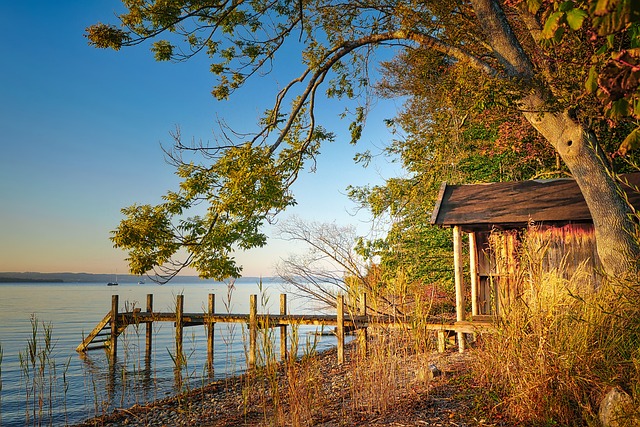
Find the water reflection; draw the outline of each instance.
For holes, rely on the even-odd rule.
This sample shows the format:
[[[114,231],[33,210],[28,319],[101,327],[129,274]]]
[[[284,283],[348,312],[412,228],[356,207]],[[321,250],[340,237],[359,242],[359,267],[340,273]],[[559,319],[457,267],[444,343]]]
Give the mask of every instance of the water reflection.
[[[171,356],[176,354],[174,324],[156,322],[151,327],[151,345],[147,346],[147,325],[134,325],[126,329],[120,337],[117,359],[112,364],[105,350],[95,350],[85,354],[77,354],[74,349],[110,309],[111,296],[114,291],[120,295],[121,309],[144,307],[148,294],[153,293],[154,311],[172,311],[175,306],[175,296],[181,292],[185,295],[184,312],[207,312],[208,294],[217,294],[218,312],[249,313],[249,295],[258,293],[257,286],[250,284],[237,285],[231,290],[224,284],[181,285],[160,287],[153,285],[120,285],[117,290],[94,284],[4,285],[0,287],[3,296],[0,300],[0,342],[3,347],[2,376],[3,386],[0,396],[0,425],[23,425],[25,420],[25,388],[20,372],[18,353],[24,349],[29,338],[29,314],[34,313],[39,320],[53,325],[53,339],[56,345],[51,357],[58,373],[51,419],[43,419],[41,424],[58,425],[78,422],[114,409],[147,402],[199,386],[212,379],[223,379],[227,376],[243,372],[245,368],[247,334],[245,325],[216,323],[213,328],[213,358],[207,351],[208,329],[201,326],[185,327],[184,342],[184,360],[178,370]],[[260,307],[261,312],[278,312],[278,307]],[[329,338],[324,345],[324,349],[335,344],[335,340]],[[279,295],[280,289],[275,286],[271,291],[273,295]],[[301,328],[299,334],[316,329],[312,327],[307,329]],[[290,311],[297,312],[294,301]],[[280,348],[277,340],[273,348]],[[274,305],[279,298],[273,296]]]

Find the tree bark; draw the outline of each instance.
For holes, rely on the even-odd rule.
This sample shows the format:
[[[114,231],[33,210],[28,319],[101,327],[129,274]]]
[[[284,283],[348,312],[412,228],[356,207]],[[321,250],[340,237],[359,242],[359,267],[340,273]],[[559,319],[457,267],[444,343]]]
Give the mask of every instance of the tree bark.
[[[597,141],[593,135],[569,116],[567,112],[555,112],[535,113],[542,110],[543,99],[536,95],[531,95],[523,100],[524,116],[552,145],[561,157],[579,186],[591,214],[594,223],[598,254],[606,275],[619,276],[633,271],[640,249],[635,237],[635,223],[631,209],[618,185],[600,154]]]
[[[537,88],[521,99],[520,103],[524,116],[556,150],[566,164],[579,187],[590,211],[594,224],[598,254],[605,273],[614,277],[637,271],[636,263],[640,250],[635,237],[635,224],[630,207],[604,161],[600,156],[596,139],[588,130],[571,118],[566,111],[558,112],[546,111],[548,97],[544,94],[551,94],[552,81],[547,81],[548,88],[543,87],[545,83],[536,82]],[[488,40],[497,57],[503,65],[509,77],[532,83],[535,72],[531,63],[517,38],[513,33],[504,12],[496,0],[471,0],[480,25],[484,29]]]

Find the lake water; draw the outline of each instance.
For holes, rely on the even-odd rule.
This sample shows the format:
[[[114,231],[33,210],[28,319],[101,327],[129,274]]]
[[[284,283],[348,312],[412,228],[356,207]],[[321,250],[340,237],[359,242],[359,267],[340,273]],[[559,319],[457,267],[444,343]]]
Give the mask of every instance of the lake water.
[[[158,322],[154,323],[153,351],[150,364],[145,363],[145,327],[129,327],[118,339],[118,360],[112,367],[104,350],[94,350],[80,356],[75,350],[82,340],[111,309],[111,295],[119,295],[120,311],[133,307],[146,308],[146,294],[154,294],[154,311],[174,311],[176,295],[184,294],[184,312],[203,312],[207,310],[208,294],[215,293],[216,313],[249,313],[249,295],[261,293],[256,280],[240,279],[231,290],[226,283],[174,283],[161,286],[154,284],[125,284],[109,287],[102,283],[0,284],[0,342],[3,357],[0,366],[0,426],[21,426],[39,421],[38,425],[58,425],[72,424],[117,408],[162,398],[182,390],[203,385],[210,377],[206,368],[206,334],[203,326],[185,328],[183,350],[187,357],[186,366],[176,373],[174,368],[175,330],[172,323]],[[245,371],[246,330],[239,324],[216,323],[215,329],[214,379],[221,379]],[[259,313],[279,313],[279,294],[284,291],[278,282],[263,281],[262,297],[258,297]],[[305,343],[313,343],[317,327],[300,327],[300,351],[304,351]],[[315,313],[314,309],[288,298],[289,313]],[[335,337],[323,336],[316,347],[320,350],[336,345]],[[33,319],[37,319],[37,346],[29,352],[29,343],[33,341]],[[51,330],[51,350],[45,350],[45,329]]]

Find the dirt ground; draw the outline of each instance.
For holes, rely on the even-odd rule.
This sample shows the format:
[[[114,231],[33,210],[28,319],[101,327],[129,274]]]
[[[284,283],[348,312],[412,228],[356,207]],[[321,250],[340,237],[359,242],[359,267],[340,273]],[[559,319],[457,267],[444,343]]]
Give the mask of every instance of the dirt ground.
[[[381,402],[371,395],[363,400],[374,400],[376,404],[362,404],[354,393],[354,366],[353,348],[347,349],[347,363],[338,365],[335,349],[316,356],[313,367],[321,373],[321,391],[314,393],[316,401],[294,406],[290,400],[302,396],[289,396],[284,392],[280,401],[274,402],[269,391],[275,387],[286,390],[282,373],[278,374],[276,379],[252,378],[246,375],[211,384],[182,396],[164,399],[147,405],[118,410],[106,416],[89,420],[77,426],[206,426],[211,427],[297,425],[330,427],[337,426],[509,426],[486,393],[474,383],[469,371],[469,361],[474,355],[473,350],[461,354],[453,350],[443,354],[413,355],[401,361],[406,372],[415,372],[415,378],[405,377],[396,380],[401,383],[402,393],[395,393]],[[299,414],[297,421],[292,411],[306,405],[315,408],[311,413]]]

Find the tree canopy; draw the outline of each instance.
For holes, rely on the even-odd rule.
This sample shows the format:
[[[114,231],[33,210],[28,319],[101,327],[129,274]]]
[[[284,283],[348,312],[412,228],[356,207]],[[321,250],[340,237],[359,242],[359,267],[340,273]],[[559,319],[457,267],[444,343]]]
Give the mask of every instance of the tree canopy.
[[[432,210],[442,181],[452,184],[547,178],[570,175],[557,154],[513,106],[504,101],[507,96],[495,80],[460,62],[448,61],[445,55],[430,50],[416,49],[397,55],[393,60],[383,64],[383,78],[377,85],[378,95],[385,97],[406,96],[405,105],[390,125],[400,130],[385,151],[399,157],[408,175],[403,178],[392,178],[382,186],[352,189],[352,195],[376,215],[389,215],[393,218],[387,238],[367,243],[365,249],[382,257],[382,265],[392,269],[402,266],[412,279],[424,282],[441,281],[450,282],[451,233],[443,234],[429,225],[429,214]],[[571,48],[575,41],[567,40],[568,46],[559,47],[556,43],[548,43],[547,58],[556,62],[558,86],[563,87],[567,98],[581,99],[581,106],[573,108],[590,121],[592,130],[606,153],[616,153],[627,135],[634,133],[635,123],[630,120],[618,120],[614,127],[606,112],[611,106],[601,102],[573,80],[594,53]],[[638,158],[633,150],[623,158],[615,156],[609,160],[615,172],[627,172],[635,169],[628,164]]]
[[[268,73],[280,50],[296,41],[304,71],[283,88],[266,112],[255,135],[224,134],[216,146],[188,146],[177,135],[174,156],[182,182],[179,191],[169,192],[159,206],[133,206],[123,210],[126,216],[112,237],[115,245],[128,250],[131,271],[139,274],[158,266],[169,267],[168,277],[186,265],[193,265],[202,276],[219,278],[241,274],[231,255],[234,248],[248,248],[265,244],[260,226],[274,214],[295,202],[289,188],[304,164],[318,154],[321,142],[335,138],[316,121],[315,108],[321,97],[359,97],[371,87],[369,71],[372,51],[388,45],[409,56],[418,50],[438,54],[422,64],[423,71],[439,79],[438,70],[455,63],[482,76],[483,86],[469,96],[458,88],[472,83],[452,80],[451,100],[493,99],[529,122],[559,155],[580,186],[594,218],[601,261],[610,274],[626,270],[640,252],[634,239],[629,207],[620,197],[593,127],[593,109],[583,107],[598,103],[606,105],[605,115],[611,125],[636,119],[638,7],[632,0],[573,1],[507,0],[439,0],[414,2],[378,0],[345,3],[328,0],[262,0],[252,1],[122,0],[128,11],[120,15],[118,24],[97,24],[87,28],[86,36],[94,47],[119,49],[151,41],[151,50],[157,60],[187,60],[195,55],[207,55],[211,60],[210,71],[218,78],[212,94],[220,100],[228,98],[249,79]],[[354,142],[360,137],[367,104],[356,110],[349,128]],[[203,154],[203,163],[183,162],[179,153],[194,150]],[[188,217],[189,209],[202,201],[208,205],[205,217]],[[187,249],[187,259],[173,265],[171,259],[179,248]],[[636,146],[630,142],[618,151],[625,152]],[[522,149],[523,140],[516,140],[513,145]]]

